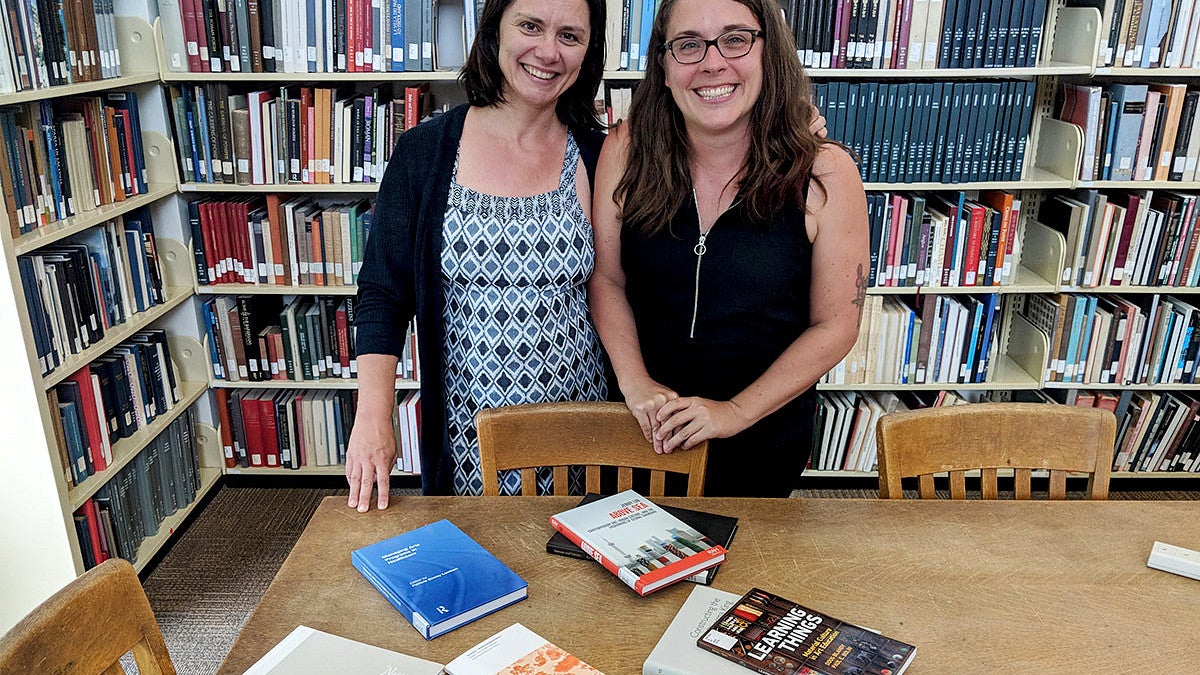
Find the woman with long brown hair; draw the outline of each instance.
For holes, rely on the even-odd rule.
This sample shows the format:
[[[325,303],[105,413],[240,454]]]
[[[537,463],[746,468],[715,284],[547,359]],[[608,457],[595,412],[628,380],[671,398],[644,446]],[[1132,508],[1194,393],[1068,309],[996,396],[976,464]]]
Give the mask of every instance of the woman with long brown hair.
[[[658,452],[684,450],[711,439],[706,495],[788,496],[811,452],[816,380],[844,356],[857,338],[868,264],[868,234],[865,196],[856,165],[844,146],[813,135],[810,87],[776,3],[767,0],[663,0],[652,30],[649,68],[633,99],[628,124],[613,130],[600,156],[593,209],[597,267],[589,286],[592,314],[626,402]]]

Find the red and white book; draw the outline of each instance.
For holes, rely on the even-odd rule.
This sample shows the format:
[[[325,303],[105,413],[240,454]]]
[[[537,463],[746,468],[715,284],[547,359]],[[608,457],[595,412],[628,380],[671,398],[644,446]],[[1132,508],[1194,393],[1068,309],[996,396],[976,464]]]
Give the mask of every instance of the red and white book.
[[[727,550],[632,490],[628,490],[557,514],[550,518],[550,524],[640,595],[644,596],[723,562]]]

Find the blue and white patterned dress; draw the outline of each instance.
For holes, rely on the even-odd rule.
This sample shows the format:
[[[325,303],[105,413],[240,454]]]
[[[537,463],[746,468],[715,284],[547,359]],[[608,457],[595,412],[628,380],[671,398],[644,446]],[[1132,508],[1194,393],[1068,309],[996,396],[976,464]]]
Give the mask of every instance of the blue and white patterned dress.
[[[482,491],[478,444],[474,418],[480,409],[527,403],[605,399],[606,393],[601,347],[589,316],[585,285],[595,267],[592,229],[574,188],[580,150],[570,134],[557,190],[535,196],[501,197],[484,194],[457,183],[457,157],[444,220],[441,265],[445,301],[443,349],[448,435],[454,462],[453,487],[457,495],[479,495]],[[501,475],[501,494],[519,494],[521,481],[519,471],[509,471]],[[538,472],[539,493],[549,492],[553,483],[549,470]]]

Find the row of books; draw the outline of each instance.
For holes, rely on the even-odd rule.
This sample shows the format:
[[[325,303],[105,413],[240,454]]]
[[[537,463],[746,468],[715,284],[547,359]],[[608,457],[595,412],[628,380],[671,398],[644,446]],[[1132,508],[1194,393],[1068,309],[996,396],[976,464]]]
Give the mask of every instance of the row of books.
[[[166,334],[163,330],[148,330],[139,333],[91,363],[82,367],[48,392],[48,401],[64,470],[71,485],[77,485],[96,473],[105,470],[113,461],[113,447],[119,440],[129,437],[175,407],[181,399],[180,383],[176,375]]]
[[[200,285],[218,285],[227,283],[286,286],[291,285],[346,286],[356,284],[366,240],[371,227],[372,213],[369,202],[364,199],[346,203],[299,198],[282,201],[278,195],[269,195],[264,198],[254,197],[233,200],[205,199],[188,202],[189,222],[197,280]]]
[[[1021,203],[1012,193],[1001,191],[981,191],[976,199],[968,198],[965,193],[868,193],[867,199],[870,234],[871,268],[868,275],[871,285],[877,287],[985,287],[1004,286],[1012,283],[1015,262],[1019,260],[1021,247],[1020,225]]]
[[[1151,392],[1098,392],[1071,390],[1068,402],[1078,406],[1106,408],[1117,416],[1118,429],[1112,470],[1131,472],[1200,472],[1200,399],[1186,394]]]
[[[163,29],[163,41],[169,68],[176,71],[205,72],[270,72],[293,73],[342,72],[410,72],[460,68],[473,38],[480,2],[435,2],[428,0],[244,0],[158,0]]]
[[[68,356],[80,353],[104,337],[108,330],[127,321],[135,313],[145,311],[166,301],[162,272],[152,224],[147,211],[140,209],[91,229],[60,244],[41,249],[37,253],[18,257],[17,261],[35,347],[43,376],[57,368]]]
[[[428,83],[413,84],[403,88],[377,87],[367,92],[341,94],[334,88],[294,86],[232,94],[225,83],[169,87],[173,123],[181,171],[186,182],[245,184],[283,184],[376,183],[381,180],[398,135],[428,116],[431,103]]]
[[[1033,116],[1033,99],[1037,83],[1033,81],[998,81],[990,82],[827,82],[814,85],[816,106],[827,116],[829,137],[847,144],[858,156],[861,176],[865,182],[926,182],[1017,181],[1022,175],[1026,147]]]
[[[421,422],[420,390],[413,390],[406,393],[398,398],[395,425],[397,432],[397,452],[396,469],[402,472],[419,475],[421,471],[420,440]]]
[[[996,293],[978,296],[866,296],[858,339],[841,362],[822,377],[822,382],[833,384],[879,384],[973,383],[987,382],[998,355],[1001,334],[1001,296]]]
[[[1195,194],[1162,191],[1104,192],[1093,190],[1078,190],[1063,194],[1055,194],[1042,204],[1039,217],[1042,222],[1062,232],[1065,238],[1065,260],[1061,280],[1063,284],[1080,287],[1115,286],[1195,286],[1200,284],[1200,215]]]
[[[287,300],[274,296],[220,296],[204,301],[201,306],[215,379],[233,382],[279,380],[303,381],[330,378],[352,378],[357,376],[353,298],[316,298],[294,297]]]
[[[154,439],[111,479],[100,488],[73,516],[85,568],[90,568],[112,557],[119,557],[135,563],[139,547],[145,538],[157,534],[163,519],[194,502],[200,486],[199,464],[196,443],[194,410],[190,408]]]
[[[813,449],[809,465],[810,469],[828,471],[873,471],[878,468],[875,436],[878,419],[884,414],[909,408],[892,392],[848,392],[832,391],[819,393],[813,429],[814,433]]]
[[[1079,175],[1080,180],[1196,181],[1200,154],[1200,124],[1196,120],[1200,97],[1200,90],[1187,88],[1185,84],[1112,84],[1107,86],[1087,85],[1064,85],[1060,94],[1059,118],[1081,128],[1084,138],[1083,158]]]
[[[816,2],[790,0],[785,3],[801,61],[810,68],[854,68],[901,69],[1027,67],[1036,65],[1046,16],[1046,0],[887,0],[870,2],[863,0],[820,0]]]
[[[42,226],[147,192],[148,181],[136,95],[132,92],[112,92],[102,97],[68,98],[0,108],[0,184],[13,238]]]
[[[1017,298],[1018,311],[1048,336],[1050,349],[1045,375],[1047,381],[1092,384],[1186,384],[1195,382],[1197,353],[1200,348],[1200,311],[1192,304],[1177,297],[1148,294],[1121,296],[1066,294],[1043,295],[1037,294]]]
[[[1200,5],[1194,0],[1074,0],[1071,4],[1097,7],[1101,10],[1100,45],[1098,65],[1149,68],[1200,68]]]
[[[225,463],[227,467],[299,468],[313,466],[334,466],[343,464],[358,398],[358,391],[272,390],[236,390],[216,389],[215,394]]]
[[[114,0],[13,0],[0,13],[0,94],[117,77],[122,74],[115,22]]]

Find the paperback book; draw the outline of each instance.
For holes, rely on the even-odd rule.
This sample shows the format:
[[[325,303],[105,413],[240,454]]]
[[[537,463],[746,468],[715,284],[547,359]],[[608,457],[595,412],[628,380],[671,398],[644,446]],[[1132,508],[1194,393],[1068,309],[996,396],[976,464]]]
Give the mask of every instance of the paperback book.
[[[915,657],[916,647],[805,607],[754,587],[719,618],[696,642],[699,647],[758,672],[771,675],[901,675]]]
[[[352,552],[352,565],[427,639],[431,639],[527,597],[527,583],[485,549],[447,520],[441,520]]]
[[[720,564],[725,559],[726,549],[632,490],[628,490],[552,516],[549,521],[552,526],[642,596]]]
[[[743,666],[729,661],[697,646],[697,639],[707,631],[724,613],[738,602],[740,595],[704,586],[696,586],[692,591],[669,625],[643,665],[642,675],[746,675],[747,671]]]
[[[299,626],[246,671],[243,675],[323,675],[336,672],[342,675],[442,675],[443,665],[324,632],[306,626]]]
[[[662,509],[717,543],[728,549],[737,530],[739,520],[734,517],[682,508],[665,506],[661,506]],[[560,533],[556,532],[547,542],[546,547],[547,553],[588,560],[593,558]],[[707,585],[711,583],[720,567],[715,566],[690,576],[686,580],[695,583]],[[581,502],[581,506],[600,499],[601,495],[594,493],[588,493]]]
[[[445,666],[445,675],[604,675],[600,672],[569,652],[548,641],[518,622],[477,644]]]

